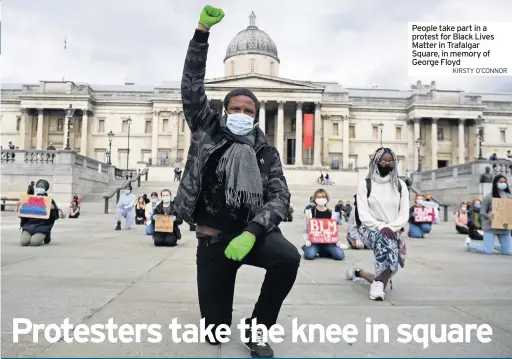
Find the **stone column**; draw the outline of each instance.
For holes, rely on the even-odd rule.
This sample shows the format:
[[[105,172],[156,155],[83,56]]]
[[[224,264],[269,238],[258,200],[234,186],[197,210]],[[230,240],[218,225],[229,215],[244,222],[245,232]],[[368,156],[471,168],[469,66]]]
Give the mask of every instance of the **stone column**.
[[[276,123],[275,139],[276,147],[280,155],[281,162],[283,162],[284,140],[284,104],[283,100],[278,102],[277,125]]]
[[[155,110],[153,111],[152,126],[152,138],[151,157],[151,161],[153,165],[156,165],[158,161],[158,144],[159,122],[159,111]]]
[[[175,138],[176,152],[176,161],[178,158],[179,144],[179,140],[181,133],[181,125],[179,117],[179,112],[177,111],[172,111],[171,114],[171,121],[173,124],[175,130],[176,140]],[[188,126],[185,122],[185,128],[189,127]]]
[[[416,142],[420,137],[420,118],[414,118],[413,121],[413,132],[414,136],[413,140],[414,146],[414,167],[413,171],[417,171],[419,162],[418,151],[417,147]]]
[[[266,125],[266,116],[265,118],[266,112],[266,103],[265,101],[261,101],[260,103],[259,116],[259,126],[263,133],[266,133],[265,129]]]
[[[185,165],[187,161],[189,148],[190,147],[191,137],[191,133],[190,129],[186,124],[184,127],[184,142],[183,161],[183,165]],[[180,118],[179,112],[178,114],[178,125],[179,127],[181,121]]]
[[[80,154],[84,156],[87,156],[87,143],[88,137],[87,139],[88,133],[88,111],[87,109],[83,109],[81,135],[81,139]]]
[[[458,126],[458,164],[464,164],[465,162],[465,147],[464,138],[465,140],[464,131],[464,127],[465,119],[459,119]]]
[[[321,153],[322,128],[321,109],[321,102],[317,102],[315,105],[314,129],[314,157],[313,166],[322,166]]]
[[[295,154],[295,166],[303,166],[303,152],[302,154],[303,146],[303,119],[302,108],[303,102],[297,102],[296,115],[296,131]]]
[[[348,116],[342,116],[342,127],[343,125],[342,132],[342,162],[343,169],[348,169],[350,160],[349,153],[349,121]]]
[[[431,136],[431,140],[432,162],[431,169],[433,170],[437,169],[438,159],[438,130],[437,126],[438,122],[438,118],[432,118]]]
[[[40,108],[38,109],[37,110],[38,114],[37,131],[37,136],[36,149],[38,150],[42,150],[43,148],[43,133],[44,129],[43,125],[44,117],[43,118],[44,113],[44,109]]]
[[[20,149],[27,149],[26,146],[27,129],[28,115],[28,109],[23,108],[21,109],[20,128],[20,137],[18,142],[19,144],[18,145]]]

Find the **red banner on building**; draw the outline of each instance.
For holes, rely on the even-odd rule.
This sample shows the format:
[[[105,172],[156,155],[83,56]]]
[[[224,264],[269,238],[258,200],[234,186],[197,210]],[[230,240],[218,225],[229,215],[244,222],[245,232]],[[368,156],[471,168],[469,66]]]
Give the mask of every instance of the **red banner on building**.
[[[307,149],[311,149],[313,148],[314,126],[314,115],[312,114],[304,114],[303,117],[304,117],[303,134],[303,138],[304,148]]]
[[[417,223],[423,223],[434,222],[435,218],[435,208],[417,207],[414,210],[414,222]]]
[[[338,225],[336,219],[310,219],[308,227],[308,238],[311,243],[336,243],[339,241],[338,234]]]

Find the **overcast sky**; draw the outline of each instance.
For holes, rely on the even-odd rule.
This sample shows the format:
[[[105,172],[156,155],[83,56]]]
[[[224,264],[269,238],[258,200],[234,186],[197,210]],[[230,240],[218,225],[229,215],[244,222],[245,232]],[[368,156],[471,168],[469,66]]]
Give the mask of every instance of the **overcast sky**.
[[[319,0],[311,1],[289,0],[219,0],[209,4],[223,8],[226,15],[221,23],[212,28],[207,73],[208,78],[223,76],[223,60],[228,43],[240,31],[249,25],[249,13],[255,10],[257,27],[269,34],[276,44],[280,60],[280,77],[310,81],[335,81],[346,87],[368,87],[376,83],[383,88],[407,89],[419,79],[407,75],[407,21],[476,21],[480,22],[509,21],[512,13],[512,0],[423,0]],[[167,81],[179,81],[188,42],[192,36],[205,1],[191,0],[182,1],[166,0],[2,0],[2,52],[1,56],[2,82],[35,83],[41,80],[60,80],[64,76],[70,80],[95,84],[122,84],[126,81],[152,85]],[[418,78],[426,83],[436,79],[438,89],[464,89],[470,91],[512,92],[512,77],[439,77],[435,78]],[[64,51],[64,37],[67,37],[68,50]]]

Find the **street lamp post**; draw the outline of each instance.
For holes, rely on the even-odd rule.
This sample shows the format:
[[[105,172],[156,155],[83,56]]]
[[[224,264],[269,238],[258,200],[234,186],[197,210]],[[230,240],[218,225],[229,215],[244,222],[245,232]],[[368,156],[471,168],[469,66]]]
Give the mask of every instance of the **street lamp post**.
[[[417,153],[418,161],[418,165],[417,172],[421,172],[422,168],[422,165],[420,156],[421,142],[419,138],[416,141]]]
[[[75,109],[72,108],[72,104],[70,104],[68,109],[66,111],[66,116],[68,120],[67,126],[67,130],[66,145],[65,150],[70,150],[70,136],[71,120],[74,114],[75,110]]]
[[[111,159],[111,150],[112,142],[114,135],[114,134],[111,129],[110,132],[107,134],[109,142],[108,159],[108,164],[110,165],[112,164]]]
[[[384,127],[383,123],[380,123],[378,127],[379,127],[380,133],[380,147],[384,146],[383,145],[383,125]]]
[[[128,129],[128,133],[127,154],[127,163],[126,161],[127,171],[129,168],[129,164],[130,146],[130,129],[132,121],[130,117],[128,117],[127,121]]]
[[[479,149],[478,160],[485,160],[485,158],[483,156],[482,144],[483,140],[484,132],[483,120],[481,116],[478,116],[477,124],[478,128],[478,135],[477,135],[479,143]]]

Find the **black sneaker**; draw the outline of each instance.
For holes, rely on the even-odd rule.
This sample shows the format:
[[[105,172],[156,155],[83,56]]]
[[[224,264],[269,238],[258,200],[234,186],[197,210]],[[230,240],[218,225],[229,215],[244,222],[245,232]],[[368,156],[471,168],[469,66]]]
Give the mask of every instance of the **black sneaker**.
[[[122,222],[118,221],[116,227],[115,228],[116,232],[117,230],[121,230],[121,223]]]
[[[250,340],[243,344],[251,351],[251,356],[254,358],[274,358],[274,354],[271,348],[268,343],[264,342],[263,337],[263,332],[260,328],[256,332],[256,341],[252,341],[252,328],[247,329],[245,335]],[[246,319],[246,324],[251,324],[251,319]]]

